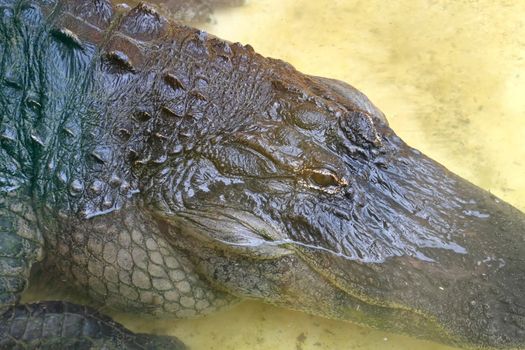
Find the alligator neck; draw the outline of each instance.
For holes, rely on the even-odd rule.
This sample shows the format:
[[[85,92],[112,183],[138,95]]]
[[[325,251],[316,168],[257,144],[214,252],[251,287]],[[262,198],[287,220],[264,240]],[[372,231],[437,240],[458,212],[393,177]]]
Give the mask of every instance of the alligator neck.
[[[107,162],[105,149],[116,149],[107,132],[108,119],[104,114],[104,109],[108,104],[96,79],[101,47],[88,42],[80,47],[74,42],[75,36],[59,23],[65,18],[60,7],[25,7],[21,5],[12,11],[28,12],[27,16],[19,16],[23,21],[0,21],[0,51],[5,53],[0,65],[0,82],[3,86],[0,90],[0,186],[6,189],[23,186],[30,189],[38,205],[48,204],[57,210],[78,211],[86,208],[86,201],[97,196],[104,196],[103,189],[99,182],[125,182],[108,173],[115,170],[116,166]],[[93,187],[91,196],[87,197],[87,182]]]

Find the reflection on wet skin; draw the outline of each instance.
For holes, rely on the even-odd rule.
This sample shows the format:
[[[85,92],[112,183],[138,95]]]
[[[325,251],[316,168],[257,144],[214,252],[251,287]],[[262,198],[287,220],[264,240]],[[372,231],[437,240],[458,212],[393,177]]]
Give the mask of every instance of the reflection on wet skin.
[[[525,210],[525,144],[525,105],[522,101],[524,74],[520,63],[525,26],[521,26],[525,6],[520,4],[506,6],[489,1],[452,3],[403,1],[393,4],[382,1],[333,1],[251,0],[244,6],[219,10],[203,28],[222,38],[251,44],[260,53],[289,61],[300,70],[311,75],[332,77],[352,83],[369,96],[387,116],[389,124],[403,140],[477,185],[489,190],[520,209]],[[452,348],[434,343],[360,327],[355,325],[248,301],[197,319],[181,320],[159,320],[126,315],[111,314],[133,331],[175,335],[192,349],[418,349],[443,350]],[[460,220],[451,224],[458,231],[436,238],[426,232],[409,232],[409,244],[400,236],[395,236],[396,228],[404,229],[412,222],[425,223],[429,215],[448,220],[441,207],[427,208],[432,197],[422,187],[421,192],[428,196],[419,207],[408,193],[398,208],[415,215],[384,224],[381,215],[391,199],[379,197],[378,201],[368,205],[362,211],[377,221],[378,229],[393,233],[391,241],[375,241],[371,238],[365,251],[351,240],[344,242],[326,239],[326,246],[316,247],[306,238],[302,241],[274,239],[267,252],[275,254],[274,247],[300,245],[306,261],[322,262],[335,252],[349,258],[331,271],[337,275],[351,261],[384,262],[381,253],[389,253],[388,262],[377,279],[365,268],[355,267],[356,278],[365,278],[380,296],[382,286],[400,287],[394,293],[384,296],[387,303],[411,298],[411,291],[395,284],[402,280],[404,269],[415,270],[414,280],[427,282],[417,272],[425,270],[425,262],[445,260],[446,271],[463,274],[454,264],[460,255],[475,266],[476,274],[492,273],[513,264],[496,255],[475,256],[463,243],[462,238],[477,238],[477,230],[462,227]],[[421,298],[447,299],[450,288],[444,275],[437,269],[432,271],[434,280],[422,286]],[[312,188],[350,187],[356,185],[323,169],[310,178]],[[456,215],[468,222],[491,222],[493,215],[480,209],[477,203],[472,203],[472,210],[468,205]],[[237,242],[239,250],[265,244],[264,240],[246,235],[246,241]],[[33,289],[26,295],[26,299],[40,299],[39,290]],[[440,183],[431,176],[440,174],[438,169],[423,177],[431,183]],[[212,298],[221,307],[232,300],[222,300],[220,294]],[[202,6],[200,18],[209,18],[209,8]],[[448,252],[435,256],[432,249],[437,247]],[[304,124],[315,123],[317,116],[302,120]],[[403,181],[390,173],[386,180]],[[345,216],[334,209],[332,217]],[[200,189],[208,193],[211,189],[205,184]],[[268,227],[267,235],[278,235]],[[331,224],[321,222],[329,232]],[[191,299],[187,304],[192,308],[196,301]],[[194,276],[188,267],[187,276]],[[230,237],[219,237],[225,242]],[[340,282],[351,284],[354,280]],[[440,221],[433,226],[440,228]]]

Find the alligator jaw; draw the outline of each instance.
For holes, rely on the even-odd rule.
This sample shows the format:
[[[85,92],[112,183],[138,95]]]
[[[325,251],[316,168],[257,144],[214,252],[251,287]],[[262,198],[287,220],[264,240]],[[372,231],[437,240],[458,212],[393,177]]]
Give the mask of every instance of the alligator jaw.
[[[353,192],[357,193],[348,204],[336,206],[349,208],[346,216],[352,219],[347,221],[330,214],[320,219],[330,234],[324,237],[334,236],[335,227],[345,227],[348,232],[339,232],[338,240],[320,249],[312,244],[295,246],[296,251],[312,268],[349,296],[349,311],[338,310],[338,318],[355,318],[355,299],[360,300],[375,308],[373,319],[364,322],[371,325],[468,348],[516,348],[525,344],[525,215],[510,205],[452,173],[439,164],[406,145],[385,126],[387,156],[377,158],[360,172],[367,175],[356,179]]]

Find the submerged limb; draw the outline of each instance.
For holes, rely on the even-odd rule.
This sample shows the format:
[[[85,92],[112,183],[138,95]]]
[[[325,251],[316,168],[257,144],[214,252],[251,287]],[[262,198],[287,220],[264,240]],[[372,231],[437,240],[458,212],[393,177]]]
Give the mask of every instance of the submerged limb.
[[[70,303],[57,301],[47,301],[38,303],[14,306],[8,309],[0,318],[0,348],[28,348],[49,349],[53,348],[70,349],[185,349],[184,345],[175,338],[166,336],[159,336],[133,333],[114,321],[91,308]]]
[[[35,217],[27,196],[20,195],[16,192],[2,194],[0,198],[0,349],[36,348],[41,349],[55,348],[88,349],[184,349],[182,343],[174,338],[134,334],[107,317],[99,314],[91,308],[63,302],[46,302],[24,305],[18,304],[21,295],[28,286],[31,268],[34,263],[41,260],[43,255],[43,240],[37,228]]]

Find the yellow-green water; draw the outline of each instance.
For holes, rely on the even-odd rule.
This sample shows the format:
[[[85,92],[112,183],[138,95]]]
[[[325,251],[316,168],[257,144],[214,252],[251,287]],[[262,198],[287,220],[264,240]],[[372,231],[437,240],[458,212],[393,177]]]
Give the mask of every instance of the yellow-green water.
[[[252,0],[246,6],[222,11],[215,16],[216,24],[208,25],[206,29],[223,38],[250,44],[262,54],[285,59],[306,73],[337,78],[351,83],[367,94],[385,113],[395,131],[406,141],[457,173],[525,211],[525,3],[521,1],[465,0],[450,1],[424,0],[375,1],[299,0]],[[347,323],[323,319],[254,302],[247,302],[205,318],[192,320],[160,321],[124,316],[117,317],[134,330],[176,335],[194,350],[207,349],[261,350],[358,349],[366,350],[407,349],[445,350],[449,347],[363,328]]]
[[[222,11],[215,16],[216,23],[205,27],[208,31],[228,40],[249,43],[260,53],[289,61],[303,72],[337,78],[351,83],[367,94],[386,114],[394,130],[406,141],[457,173],[525,211],[525,3],[520,1],[442,1],[405,0],[401,1],[271,0],[251,0],[246,6]],[[248,302],[203,319],[168,322],[123,318],[127,325],[142,331],[153,331],[178,336],[194,349],[276,350],[341,349],[383,350],[410,349],[444,350],[452,348],[432,343],[363,328],[346,323],[328,320],[253,302]]]

